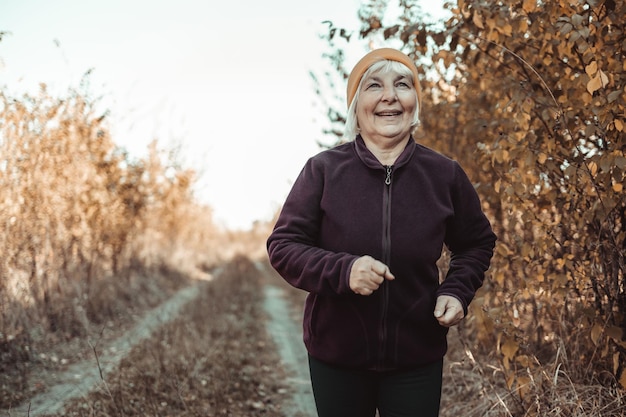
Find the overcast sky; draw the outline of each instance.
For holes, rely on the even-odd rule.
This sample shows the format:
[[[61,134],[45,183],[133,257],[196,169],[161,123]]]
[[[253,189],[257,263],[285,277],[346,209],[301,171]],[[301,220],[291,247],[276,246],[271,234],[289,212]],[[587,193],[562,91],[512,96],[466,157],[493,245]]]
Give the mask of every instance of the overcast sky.
[[[326,27],[321,21],[330,20],[337,26],[358,29],[357,12],[360,0],[270,0],[266,1],[164,0],[0,0],[0,31],[8,31],[0,43],[0,86],[15,94],[25,91],[34,91],[41,82],[46,83],[54,94],[64,94],[70,86],[76,87],[85,73],[91,69],[89,90],[111,111],[109,120],[115,142],[139,157],[145,155],[147,144],[156,137],[165,148],[180,144],[183,162],[203,173],[197,189],[199,198],[213,207],[217,221],[230,228],[247,228],[256,220],[268,220],[280,205],[306,159],[319,151],[316,141],[323,138],[320,123],[326,111],[317,105],[309,70],[323,71],[321,54],[325,44],[318,36]],[[356,46],[354,62],[365,46]]]

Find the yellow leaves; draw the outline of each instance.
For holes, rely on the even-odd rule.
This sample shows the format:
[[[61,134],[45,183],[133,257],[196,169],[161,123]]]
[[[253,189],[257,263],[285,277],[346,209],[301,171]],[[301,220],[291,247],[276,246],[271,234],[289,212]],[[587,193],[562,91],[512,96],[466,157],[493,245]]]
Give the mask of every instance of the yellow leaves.
[[[501,271],[494,272],[492,275],[495,282],[499,284],[497,285],[503,286],[505,281],[505,276],[504,271],[500,270]]]
[[[499,163],[504,163],[509,162],[510,158],[510,155],[508,150],[504,149],[496,149],[494,152],[494,159]]]
[[[598,66],[596,61],[593,61],[585,67],[585,72],[591,77],[593,77],[596,73],[598,69]]]
[[[609,84],[609,77],[600,69],[598,67],[597,61],[593,61],[585,67],[585,71],[590,78],[590,79],[586,86],[587,90],[591,95],[598,90],[605,87]]]
[[[523,19],[519,19],[515,22],[517,22],[516,32],[520,33],[524,33],[528,31],[529,27],[529,23],[527,19],[525,18],[521,18]]]
[[[626,389],[626,367],[622,372],[620,378],[619,377],[619,382],[622,387],[622,388]]]
[[[590,94],[594,94],[593,93],[601,88],[605,87],[609,82],[608,78],[604,72],[600,70],[596,76],[590,80],[587,84],[587,90]]]
[[[623,190],[623,184],[619,183],[614,183],[612,187],[613,191],[617,193],[621,193]]]
[[[473,15],[472,19],[473,23],[479,28],[484,30],[484,26],[481,17],[478,13],[475,12]]]
[[[523,258],[528,259],[532,256],[533,256],[535,252],[532,244],[525,241],[522,245],[521,250],[521,254]]]
[[[523,3],[522,7],[523,9],[526,13],[530,13],[534,11],[536,9],[537,3],[536,5],[536,0],[524,0]]]
[[[522,367],[526,368],[530,367],[533,363],[534,362],[532,358],[527,355],[520,355],[516,358],[516,362],[520,364]]]
[[[617,130],[621,132],[624,131],[624,124],[621,120],[617,119],[614,120],[614,125],[616,129]]]
[[[510,366],[510,362],[515,358],[515,356],[519,349],[519,345],[516,341],[511,338],[507,338],[504,343],[500,346],[500,350],[504,358],[504,367],[508,370]]]
[[[522,400],[527,396],[530,391],[530,385],[532,381],[532,379],[528,376],[519,376],[517,379],[517,390],[519,395]]]
[[[548,157],[545,153],[541,152],[538,157],[538,161],[541,165],[545,164],[545,163],[548,158]]]
[[[505,23],[504,25],[498,27],[501,32],[507,36],[511,36],[512,34],[513,29],[511,25],[509,23]]]
[[[626,342],[622,341],[624,332],[619,326],[607,326],[596,321],[591,329],[590,334],[591,341],[600,353],[600,358],[612,359],[613,365],[613,373],[616,377],[620,366],[620,352],[614,352],[613,355],[609,356],[611,350],[611,345],[614,343],[623,347],[626,347]],[[621,378],[625,377],[622,373]]]

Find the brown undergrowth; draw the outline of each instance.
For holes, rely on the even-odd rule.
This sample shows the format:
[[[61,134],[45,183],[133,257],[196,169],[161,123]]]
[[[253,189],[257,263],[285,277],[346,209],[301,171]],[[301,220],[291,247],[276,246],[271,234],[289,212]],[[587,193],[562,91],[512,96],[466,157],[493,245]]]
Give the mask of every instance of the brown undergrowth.
[[[11,343],[5,343],[0,352],[0,409],[8,409],[26,401],[35,395],[48,389],[52,377],[74,363],[91,358],[92,353],[84,340],[100,338],[102,344],[110,342],[132,326],[145,311],[156,306],[172,295],[176,290],[189,283],[189,277],[165,265],[161,265],[146,269],[131,278],[122,282],[114,281],[99,285],[99,296],[89,298],[86,302],[93,304],[93,308],[102,308],[101,320],[93,321],[85,320],[80,323],[81,335],[72,335],[62,330],[51,331],[44,325],[34,325]],[[76,300],[69,299],[58,299],[57,313],[53,321],[63,324],[74,321],[71,309]]]

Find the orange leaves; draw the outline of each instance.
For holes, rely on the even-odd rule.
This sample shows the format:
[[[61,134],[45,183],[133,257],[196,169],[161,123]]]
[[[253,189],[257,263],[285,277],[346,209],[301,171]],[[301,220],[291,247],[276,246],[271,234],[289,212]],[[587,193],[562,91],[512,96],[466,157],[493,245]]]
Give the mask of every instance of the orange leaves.
[[[519,306],[543,306],[534,318],[560,321],[557,304],[565,298],[578,305],[589,305],[591,300],[602,300],[603,308],[614,304],[620,282],[604,282],[614,277],[622,277],[625,272],[618,262],[611,263],[610,258],[623,260],[620,243],[625,240],[620,213],[624,206],[623,194],[626,183],[626,138],[623,134],[626,129],[626,64],[620,60],[623,40],[617,35],[626,31],[624,23],[572,3],[545,2],[540,9],[535,1],[503,2],[503,7],[484,8],[483,3],[466,0],[465,9],[472,12],[468,26],[473,36],[480,37],[475,47],[484,52],[471,55],[469,69],[463,74],[470,83],[459,82],[459,103],[468,102],[462,112],[488,120],[484,130],[466,128],[463,135],[454,136],[456,145],[477,135],[482,145],[481,152],[489,163],[481,165],[483,190],[491,205],[499,209],[499,235],[504,242],[494,258],[493,285],[506,298],[493,301],[505,311],[496,330],[508,334],[499,347],[505,366],[513,367],[525,344],[511,335],[518,329],[526,331],[525,339],[532,339],[532,317]],[[613,361],[613,348],[605,343],[607,339],[597,327],[590,335],[589,343],[594,350],[596,342],[609,361]],[[528,30],[519,33],[514,18],[507,21],[514,27],[511,32],[497,19],[508,14],[528,18]],[[622,371],[611,364],[609,368],[617,378]],[[596,290],[588,283],[596,279]],[[537,338],[536,343],[545,343],[546,339]]]
[[[535,0],[524,0],[522,6],[522,10],[523,8],[524,12],[529,13],[533,12],[536,9],[537,5],[537,1]]]
[[[601,358],[608,358],[609,356],[612,363],[612,371],[614,375],[619,376],[618,381],[623,388],[626,388],[626,367],[621,363],[622,359],[622,356],[619,351],[612,354],[610,354],[611,350],[610,347],[612,343],[618,345],[622,348],[626,348],[626,342],[624,339],[624,329],[617,326],[609,326],[595,321],[590,331],[590,338],[592,342],[597,349]]]
[[[506,338],[504,342],[500,346],[500,350],[503,356],[505,369],[510,370],[510,363],[514,360],[517,353],[519,349],[519,344],[512,338]]]
[[[541,152],[538,157],[537,161],[542,165],[547,161],[548,157],[545,153]]]
[[[589,82],[587,84],[587,90],[591,95],[598,90],[605,87],[609,84],[609,78],[603,71],[599,69],[596,61],[592,61],[590,64],[585,67],[585,71],[590,78]]]
[[[506,163],[510,161],[510,159],[509,152],[505,149],[496,149],[493,153],[493,157],[496,162],[501,163]]]
[[[606,183],[610,183],[610,189],[615,193],[622,193],[624,189],[624,184],[626,181],[626,156],[621,155],[618,151],[616,153],[594,158],[587,163],[587,169],[590,176],[595,179],[597,178],[598,182]],[[611,199],[607,197],[602,206],[609,209],[615,208],[619,204],[617,199]]]
[[[592,77],[596,74],[598,69],[598,65],[596,61],[593,61],[585,67],[585,72],[591,77]]]
[[[472,19],[473,22],[478,28],[483,29],[486,27],[483,25],[482,18],[479,13],[474,12]]]

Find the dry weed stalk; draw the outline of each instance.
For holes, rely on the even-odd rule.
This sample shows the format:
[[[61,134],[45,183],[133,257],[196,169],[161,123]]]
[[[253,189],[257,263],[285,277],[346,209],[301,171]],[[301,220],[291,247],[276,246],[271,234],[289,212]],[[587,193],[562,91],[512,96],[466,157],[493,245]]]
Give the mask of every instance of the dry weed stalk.
[[[453,333],[445,376],[442,417],[462,415],[468,417],[623,417],[626,413],[626,397],[615,385],[609,386],[600,383],[586,384],[574,382],[580,378],[575,372],[581,372],[568,356],[565,342],[560,340],[557,354],[550,363],[540,364],[537,358],[531,358],[536,363],[531,367],[520,367],[515,378],[511,380],[494,352],[489,352],[476,346],[470,347],[471,337],[466,333],[468,329],[461,328],[458,337]],[[510,381],[514,382],[509,388]]]

